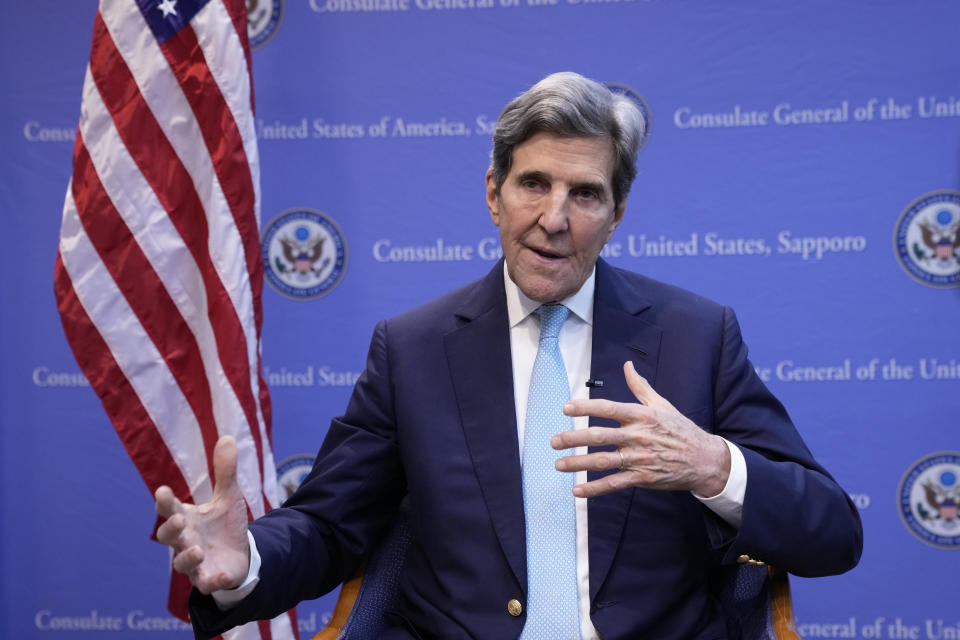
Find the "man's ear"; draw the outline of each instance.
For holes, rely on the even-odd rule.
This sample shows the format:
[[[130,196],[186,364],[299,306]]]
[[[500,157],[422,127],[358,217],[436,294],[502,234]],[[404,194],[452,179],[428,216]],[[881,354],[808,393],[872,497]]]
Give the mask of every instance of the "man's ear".
[[[624,215],[626,204],[626,199],[623,199],[613,211],[613,217],[609,227],[605,242],[609,242],[615,230],[622,221]]]
[[[499,197],[495,180],[493,174],[493,170],[491,167],[486,173],[485,181],[486,195],[486,200],[493,223],[498,227],[500,223],[499,218]]]

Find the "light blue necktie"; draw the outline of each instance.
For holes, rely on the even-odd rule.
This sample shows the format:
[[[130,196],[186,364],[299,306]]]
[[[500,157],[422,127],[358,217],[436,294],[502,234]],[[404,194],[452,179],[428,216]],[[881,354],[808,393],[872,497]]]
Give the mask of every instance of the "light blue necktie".
[[[562,413],[562,407],[570,398],[568,377],[559,347],[558,335],[570,311],[562,305],[543,305],[538,310],[541,322],[539,346],[532,372],[526,413],[522,470],[526,531],[528,595],[527,602],[527,618],[520,640],[564,640],[580,638],[576,561],[576,522],[574,498],[572,494],[573,474],[557,471],[553,463],[565,453],[553,449],[549,442],[553,435],[573,428],[573,420]]]

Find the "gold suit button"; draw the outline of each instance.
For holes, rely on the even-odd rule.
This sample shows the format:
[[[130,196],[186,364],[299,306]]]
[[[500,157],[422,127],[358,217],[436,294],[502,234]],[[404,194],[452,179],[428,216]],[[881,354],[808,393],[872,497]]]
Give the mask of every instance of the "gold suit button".
[[[507,605],[507,609],[510,615],[516,617],[521,615],[523,611],[523,607],[519,601],[515,599],[511,599]]]

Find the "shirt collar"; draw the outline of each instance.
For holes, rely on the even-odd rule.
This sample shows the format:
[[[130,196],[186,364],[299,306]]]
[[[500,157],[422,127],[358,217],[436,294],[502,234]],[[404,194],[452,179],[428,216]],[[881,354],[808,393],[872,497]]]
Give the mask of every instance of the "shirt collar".
[[[523,293],[509,275],[506,263],[504,261],[503,275],[504,279],[509,323],[512,329],[540,307],[541,303],[531,299]],[[579,290],[560,302],[588,325],[592,326],[596,268],[595,265],[589,276]]]

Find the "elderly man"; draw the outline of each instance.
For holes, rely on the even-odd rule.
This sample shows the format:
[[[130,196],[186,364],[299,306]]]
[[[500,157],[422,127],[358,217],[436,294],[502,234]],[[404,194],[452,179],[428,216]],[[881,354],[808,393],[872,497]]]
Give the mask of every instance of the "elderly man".
[[[266,618],[331,589],[351,574],[392,520],[403,497],[408,497],[414,539],[401,577],[401,603],[384,638],[679,639],[739,637],[739,630],[715,598],[718,571],[744,554],[806,577],[844,572],[857,564],[863,539],[859,517],[842,489],[812,457],[782,407],[754,374],[733,311],[696,295],[613,267],[597,258],[623,217],[644,123],[633,103],[576,73],[550,75],[510,103],[499,117],[486,184],[486,203],[500,234],[504,258],[487,276],[397,318],[381,322],[375,329],[366,366],[344,415],[333,420],[312,472],[285,506],[248,525],[234,474],[236,447],[229,439],[217,444],[217,496],[202,508],[178,503],[167,488],[157,492],[158,511],[168,519],[157,535],[175,550],[174,566],[195,583],[192,613],[199,636],[208,636],[250,619]]]

